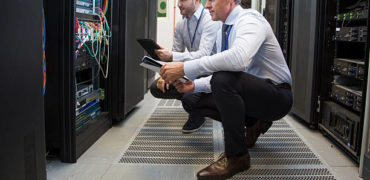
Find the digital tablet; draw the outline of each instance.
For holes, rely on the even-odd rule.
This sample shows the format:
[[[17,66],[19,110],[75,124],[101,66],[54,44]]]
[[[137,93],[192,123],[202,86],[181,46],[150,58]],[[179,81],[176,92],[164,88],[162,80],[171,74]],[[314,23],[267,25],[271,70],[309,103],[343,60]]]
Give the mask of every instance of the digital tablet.
[[[147,56],[144,56],[142,60],[140,65],[143,67],[144,67],[153,71],[159,73],[162,66],[168,62],[158,61],[153,59]],[[184,76],[179,79],[181,82],[185,82],[189,80],[190,79],[185,76]]]
[[[151,39],[137,39],[137,41],[146,51],[151,57],[157,60],[159,60],[159,58],[155,52],[154,50],[159,49],[160,49],[159,45],[154,41]]]

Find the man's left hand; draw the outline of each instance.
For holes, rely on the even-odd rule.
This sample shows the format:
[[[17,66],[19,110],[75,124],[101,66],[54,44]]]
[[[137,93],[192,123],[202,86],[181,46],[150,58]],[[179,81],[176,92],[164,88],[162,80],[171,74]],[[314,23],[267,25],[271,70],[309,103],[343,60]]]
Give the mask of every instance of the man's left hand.
[[[167,82],[165,83],[170,83],[170,84],[174,82],[174,81],[179,79],[185,75],[184,70],[184,63],[182,62],[171,62],[166,64],[161,68],[160,73],[161,77]]]
[[[171,62],[173,58],[173,54],[172,51],[171,51],[164,49],[157,49],[159,50],[155,50],[156,55],[157,54],[161,61],[170,62]]]
[[[159,45],[160,49],[155,50],[155,52],[159,58],[159,60],[167,62],[171,62],[173,59],[173,55],[172,51],[166,49],[162,46],[158,44],[158,47]]]

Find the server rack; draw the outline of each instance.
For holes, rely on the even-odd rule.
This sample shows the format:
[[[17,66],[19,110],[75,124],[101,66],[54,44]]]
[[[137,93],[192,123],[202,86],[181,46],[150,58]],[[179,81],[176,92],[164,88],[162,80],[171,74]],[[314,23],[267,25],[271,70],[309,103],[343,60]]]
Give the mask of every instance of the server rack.
[[[112,92],[113,98],[111,103],[112,105],[111,114],[114,121],[118,121],[123,120],[128,113],[134,109],[136,104],[142,100],[147,89],[147,88],[154,79],[154,73],[148,71],[139,66],[139,62],[145,54],[144,50],[136,41],[137,38],[147,38],[156,39],[156,24],[157,2],[156,0],[113,0],[113,15],[112,24],[113,28],[112,73],[116,75],[112,77]]]
[[[109,78],[109,54],[111,46],[109,47],[111,34],[109,29],[111,5],[108,0],[89,0],[85,1],[73,0],[65,0],[57,1],[45,0],[46,36],[47,78],[47,89],[45,96],[46,145],[49,155],[56,155],[64,162],[76,162],[77,158],[85,151],[103,134],[111,127],[111,118],[109,117],[110,99],[112,98],[109,93],[111,84]],[[102,7],[106,7],[106,18],[103,18]],[[100,16],[93,12],[97,10]]]
[[[319,129],[331,139],[355,160],[358,161],[361,149],[362,132],[364,121],[365,103],[367,83],[369,59],[368,53],[369,49],[367,30],[369,26],[369,18],[368,14],[369,4],[368,0],[327,0],[322,2],[322,7],[321,12],[323,21],[320,24],[319,30],[321,43],[319,53],[320,64],[319,73],[322,77],[319,82],[318,94],[320,98],[317,115],[319,123]]]
[[[34,1],[10,1],[3,4],[3,10],[4,16],[0,17],[3,24],[0,30],[1,37],[0,46],[1,59],[0,64],[0,79],[2,83],[0,91],[2,101],[0,111],[2,115],[0,122],[0,134],[1,140],[0,157],[1,161],[0,168],[0,179],[5,180],[22,180],[26,179],[39,180],[46,180],[45,157],[45,137],[44,130],[43,99],[43,46],[42,29],[43,13],[41,0]]]

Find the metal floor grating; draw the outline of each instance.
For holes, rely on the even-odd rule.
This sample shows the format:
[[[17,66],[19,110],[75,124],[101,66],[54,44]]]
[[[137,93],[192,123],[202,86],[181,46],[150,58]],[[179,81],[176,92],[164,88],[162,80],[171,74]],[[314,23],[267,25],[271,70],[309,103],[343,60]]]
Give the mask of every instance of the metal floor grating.
[[[154,111],[133,140],[125,150],[119,161],[120,164],[133,165],[149,165],[156,166],[160,165],[195,166],[206,166],[212,163],[218,156],[223,149],[222,126],[209,118],[200,131],[190,134],[182,134],[181,129],[188,117],[187,113],[183,109],[180,101],[174,100],[161,100]],[[309,148],[284,119],[274,122],[270,130],[259,138],[255,146],[249,150],[251,157],[252,168],[240,173],[231,178],[233,180],[278,180],[284,179],[289,180],[333,180],[335,179],[328,169],[314,153]]]

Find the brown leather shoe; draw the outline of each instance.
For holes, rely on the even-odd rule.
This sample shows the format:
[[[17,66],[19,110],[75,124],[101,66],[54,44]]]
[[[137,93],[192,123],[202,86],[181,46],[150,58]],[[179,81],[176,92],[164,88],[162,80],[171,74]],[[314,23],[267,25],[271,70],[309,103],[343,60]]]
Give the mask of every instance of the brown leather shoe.
[[[248,152],[243,156],[230,158],[227,158],[225,154],[222,155],[217,161],[205,168],[201,170],[197,173],[198,180],[223,180],[231,177],[237,173],[242,171],[247,170],[250,168],[250,156]]]
[[[247,148],[250,148],[254,146],[257,140],[261,133],[263,134],[268,131],[268,130],[272,125],[272,121],[269,121],[257,120],[257,122],[253,125],[249,127],[246,128],[246,136]]]

